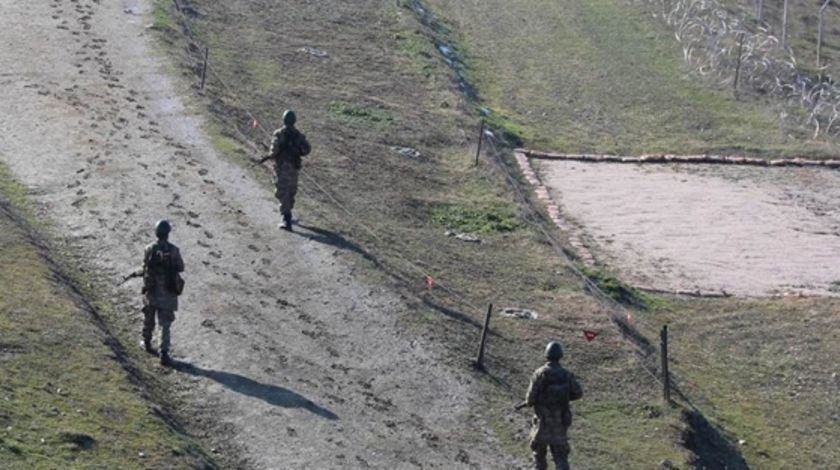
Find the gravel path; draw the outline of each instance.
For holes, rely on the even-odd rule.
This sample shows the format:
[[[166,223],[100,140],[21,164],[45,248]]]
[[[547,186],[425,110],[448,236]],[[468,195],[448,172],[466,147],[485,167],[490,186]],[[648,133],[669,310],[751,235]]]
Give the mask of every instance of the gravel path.
[[[314,233],[310,237],[278,231],[277,207],[271,194],[254,181],[242,169],[216,155],[203,131],[201,119],[185,109],[171,80],[162,72],[167,63],[149,53],[150,2],[83,0],[0,0],[0,133],[0,158],[29,189],[37,206],[98,269],[114,278],[137,267],[155,220],[166,216],[174,222],[173,242],[181,247],[187,266],[187,287],[173,332],[174,356],[181,361],[180,374],[188,386],[187,400],[204,413],[195,420],[212,420],[211,431],[229,434],[249,468],[513,468],[471,409],[477,393],[469,373],[442,366],[442,349],[435,344],[406,336],[396,328],[397,320],[409,314],[396,294],[366,282],[336,257],[335,248],[319,243]],[[114,295],[137,292],[136,283]],[[139,335],[140,316],[126,305],[136,320]]]

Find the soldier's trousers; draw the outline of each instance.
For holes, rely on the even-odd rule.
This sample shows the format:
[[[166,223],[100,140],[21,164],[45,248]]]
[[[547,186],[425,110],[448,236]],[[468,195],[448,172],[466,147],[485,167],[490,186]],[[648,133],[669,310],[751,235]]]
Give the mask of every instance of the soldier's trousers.
[[[153,306],[148,305],[143,307],[144,318],[144,322],[142,334],[144,341],[151,342],[152,337],[155,326],[155,321],[156,317],[161,328],[160,353],[168,353],[170,346],[170,328],[175,319],[174,311],[171,310],[159,309]]]
[[[547,459],[547,454],[549,447],[557,470],[570,470],[568,459],[569,454],[571,449],[568,443],[551,445],[531,442],[531,447],[534,463],[535,470],[547,470],[548,466]]]
[[[286,215],[290,215],[295,205],[295,198],[298,187],[298,180],[299,170],[289,163],[283,163],[281,167],[275,172],[275,185],[276,187],[275,196],[279,201],[281,214]]]

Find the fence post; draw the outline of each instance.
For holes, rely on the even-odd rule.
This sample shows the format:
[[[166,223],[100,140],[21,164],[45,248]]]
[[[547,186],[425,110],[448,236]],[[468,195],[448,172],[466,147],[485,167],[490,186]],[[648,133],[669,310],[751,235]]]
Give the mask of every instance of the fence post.
[[[201,80],[201,87],[202,91],[205,87],[206,79],[206,75],[208,64],[209,52],[209,48],[208,46],[205,50],[204,60],[203,64]]]
[[[474,367],[479,370],[485,370],[483,364],[486,341],[487,336],[489,328],[489,323],[493,308],[493,304],[491,303],[488,308],[485,319],[482,331],[478,352],[477,357],[474,363]]]
[[[733,89],[735,97],[737,98],[737,94],[738,88],[740,71],[742,59],[744,36],[743,31],[739,36],[739,40],[737,54],[737,59],[734,80],[733,85],[734,89]]]
[[[670,394],[671,390],[670,383],[670,376],[668,366],[668,329],[667,325],[663,325],[660,335],[661,341],[661,365],[662,373],[663,393],[663,397],[666,404],[671,403],[671,398]]]
[[[816,65],[819,70],[822,66],[822,56],[821,58],[823,37],[824,15],[825,10],[831,2],[833,0],[826,0],[819,10],[818,32],[817,45],[816,59],[817,61]],[[822,77],[822,72],[820,69],[820,77]]]
[[[476,156],[475,161],[475,166],[477,166],[479,162],[479,158],[481,151],[483,139],[484,135],[485,123],[484,119],[482,119],[480,125],[480,130],[478,140]]]
[[[784,0],[783,6],[782,25],[781,43],[782,49],[786,49],[787,32],[788,24],[788,12],[789,0]]]

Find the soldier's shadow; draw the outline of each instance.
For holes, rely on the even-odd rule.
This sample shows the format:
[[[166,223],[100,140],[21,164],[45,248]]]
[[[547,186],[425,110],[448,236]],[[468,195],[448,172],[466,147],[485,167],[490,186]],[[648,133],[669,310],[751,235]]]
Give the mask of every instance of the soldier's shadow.
[[[380,264],[376,257],[357,244],[347,239],[338,233],[328,230],[316,227],[301,224],[297,224],[297,227],[306,230],[304,231],[296,230],[295,233],[303,237],[322,244],[333,246],[340,249],[350,251],[359,255],[371,262],[378,267]]]
[[[179,372],[194,376],[208,378],[237,393],[257,398],[271,405],[286,408],[303,408],[317,415],[329,420],[339,420],[338,416],[330,410],[316,404],[297,393],[282,387],[258,382],[238,374],[202,368],[186,362],[174,361],[173,368]]]

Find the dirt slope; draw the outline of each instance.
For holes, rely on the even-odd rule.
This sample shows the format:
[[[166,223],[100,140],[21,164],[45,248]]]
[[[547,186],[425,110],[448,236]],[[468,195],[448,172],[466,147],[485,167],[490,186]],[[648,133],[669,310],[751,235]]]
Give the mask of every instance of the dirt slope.
[[[188,285],[173,333],[174,351],[183,380],[189,384],[188,398],[221,428],[227,431],[251,468],[413,468],[507,468],[513,465],[470,412],[474,390],[467,374],[441,366],[436,345],[402,336],[394,324],[406,311],[396,295],[366,283],[335,258],[333,249],[308,237],[278,231],[275,200],[241,169],[220,158],[209,145],[200,120],[184,108],[173,83],[161,72],[165,65],[150,54],[145,24],[150,23],[148,2],[101,2],[97,0],[26,2],[3,0],[0,26],[0,108],[0,157],[30,189],[37,204],[78,250],[112,278],[135,268],[155,218],[169,217],[175,224],[173,239],[186,257]],[[125,307],[140,327],[135,297],[133,308]],[[128,286],[114,295],[135,293],[137,286]]]

